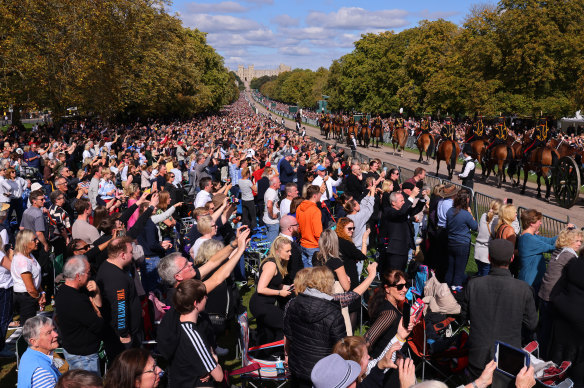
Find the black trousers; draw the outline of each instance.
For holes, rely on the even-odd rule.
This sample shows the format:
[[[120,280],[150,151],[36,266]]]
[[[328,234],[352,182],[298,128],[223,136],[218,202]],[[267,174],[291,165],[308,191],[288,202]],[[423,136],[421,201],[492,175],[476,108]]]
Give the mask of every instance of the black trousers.
[[[386,274],[389,270],[393,269],[397,269],[403,271],[405,271],[407,265],[408,259],[408,253],[402,254],[396,254],[392,253],[382,252],[379,259],[379,270],[380,274]]]
[[[27,292],[14,292],[13,294],[14,308],[14,312],[18,311],[20,316],[20,324],[23,326],[27,319],[34,317],[39,307],[38,300],[34,298]]]
[[[255,203],[252,199],[251,201],[242,201],[242,224],[246,225],[252,230],[256,228],[256,207]]]

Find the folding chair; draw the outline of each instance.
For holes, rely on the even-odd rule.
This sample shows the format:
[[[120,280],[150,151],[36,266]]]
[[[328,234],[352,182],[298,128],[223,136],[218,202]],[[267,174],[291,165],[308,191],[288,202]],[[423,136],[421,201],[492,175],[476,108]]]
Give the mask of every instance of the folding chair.
[[[446,382],[453,377],[453,372],[463,371],[468,361],[468,349],[465,348],[461,349],[457,348],[453,349],[449,349],[445,351],[432,354],[428,352],[427,332],[426,331],[427,326],[424,318],[422,318],[418,324],[414,327],[410,336],[408,337],[407,341],[409,348],[414,355],[421,359],[422,363],[422,369],[421,380],[424,381],[426,372],[426,365],[442,376],[442,381]],[[438,361],[441,360],[451,360],[455,358],[459,360],[459,365],[454,371],[450,370],[446,374]],[[466,364],[463,360],[461,363],[461,359],[467,359]]]
[[[247,311],[238,316],[238,322],[240,326],[240,337],[238,341],[238,346],[242,360],[242,368],[232,372],[229,375],[240,374],[244,380],[248,381],[251,386],[258,388],[251,380],[259,381],[260,386],[264,386],[265,382],[277,382],[277,388],[284,386],[288,379],[289,373],[284,363],[279,357],[275,360],[265,360],[253,357],[249,354],[254,351],[283,347],[284,341],[282,340],[258,346],[249,347],[249,325]]]

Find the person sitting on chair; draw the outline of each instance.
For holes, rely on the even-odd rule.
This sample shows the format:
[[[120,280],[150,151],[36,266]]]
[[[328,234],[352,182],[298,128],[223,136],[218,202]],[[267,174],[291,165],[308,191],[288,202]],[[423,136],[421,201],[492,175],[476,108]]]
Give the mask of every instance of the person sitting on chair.
[[[523,162],[526,162],[531,152],[539,147],[543,146],[547,143],[550,138],[551,134],[547,124],[547,120],[544,118],[540,118],[537,125],[534,129],[532,136],[532,142],[526,146],[523,156]]]
[[[499,117],[497,122],[492,131],[492,140],[487,147],[485,158],[490,159],[491,153],[493,148],[498,145],[503,144],[507,141],[509,130],[506,125],[504,117]]]
[[[55,387],[57,381],[61,375],[57,367],[53,362],[53,351],[59,346],[58,341],[58,335],[51,319],[42,315],[38,315],[27,320],[24,325],[22,334],[29,347],[24,353],[21,358],[18,370],[18,387],[39,387],[41,386],[50,388]]]

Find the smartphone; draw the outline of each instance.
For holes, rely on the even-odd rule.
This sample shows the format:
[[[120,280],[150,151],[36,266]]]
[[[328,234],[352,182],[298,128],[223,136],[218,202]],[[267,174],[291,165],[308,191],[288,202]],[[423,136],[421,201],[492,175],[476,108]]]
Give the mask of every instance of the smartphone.
[[[403,327],[407,329],[410,323],[411,306],[410,305],[408,302],[405,302],[403,306],[403,313],[402,317],[403,317],[402,321]]]
[[[144,193],[149,194],[151,193],[151,188],[147,188],[149,189],[144,190]]]
[[[495,360],[497,364],[497,369],[508,376],[512,377],[516,377],[523,367],[529,367],[530,363],[530,355],[525,351],[502,342],[496,341]]]
[[[506,203],[507,204],[513,204],[513,199],[511,198],[507,198]]]

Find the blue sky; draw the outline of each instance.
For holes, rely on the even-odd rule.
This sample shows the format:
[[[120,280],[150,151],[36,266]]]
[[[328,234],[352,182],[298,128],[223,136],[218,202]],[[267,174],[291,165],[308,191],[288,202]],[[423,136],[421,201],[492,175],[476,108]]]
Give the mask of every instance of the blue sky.
[[[461,25],[474,3],[493,4],[495,0],[469,1],[460,0],[360,1],[315,0],[233,0],[196,2],[185,0],[174,0],[170,10],[177,13],[185,25],[208,33],[208,41],[225,59],[226,66],[235,71],[238,64],[255,64],[255,68],[276,68],[280,62],[296,68],[309,68],[315,70],[320,66],[329,67],[332,61],[351,51],[354,43],[363,33],[390,30],[397,32],[418,25],[419,20],[444,18]]]

